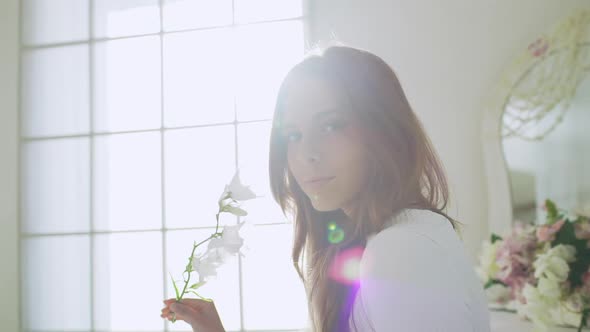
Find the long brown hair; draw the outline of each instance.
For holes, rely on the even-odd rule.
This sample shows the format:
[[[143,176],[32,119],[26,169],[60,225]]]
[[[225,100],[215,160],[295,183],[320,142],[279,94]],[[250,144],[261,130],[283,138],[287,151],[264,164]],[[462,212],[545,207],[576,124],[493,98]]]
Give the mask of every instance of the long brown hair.
[[[341,283],[329,277],[330,265],[338,254],[353,247],[365,248],[367,236],[382,230],[390,219],[405,208],[427,209],[445,216],[457,231],[457,222],[445,213],[449,198],[448,186],[443,167],[419,120],[414,113],[393,70],[379,57],[366,51],[343,46],[330,46],[307,57],[289,71],[279,90],[274,116],[270,142],[269,171],[272,194],[286,216],[293,218],[294,234],[292,258],[295,269],[304,283],[308,299],[310,319],[315,332],[347,331],[351,300],[356,292],[354,285]],[[372,176],[361,190],[357,203],[349,217],[340,210],[325,212],[315,211],[309,199],[296,182],[288,167],[286,142],[279,132],[284,100],[292,84],[297,84],[297,77],[311,77],[327,81],[342,92],[363,129],[363,143],[366,149]],[[327,221],[337,222],[347,236],[338,244],[327,241]]]

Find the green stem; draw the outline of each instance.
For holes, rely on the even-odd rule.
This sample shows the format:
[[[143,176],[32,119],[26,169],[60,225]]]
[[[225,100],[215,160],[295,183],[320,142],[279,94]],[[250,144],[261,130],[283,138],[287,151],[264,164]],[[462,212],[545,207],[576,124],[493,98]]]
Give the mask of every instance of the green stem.
[[[177,297],[177,302],[181,300],[186,292],[187,287],[189,282],[190,282],[191,274],[189,270],[188,272],[188,276],[186,280],[182,291],[179,297],[178,299]],[[194,245],[189,259],[193,260],[192,259],[192,258],[194,255],[196,248],[201,244],[210,239],[212,238],[210,237],[204,241],[197,245]]]
[[[221,212],[220,210],[216,215],[216,229],[215,231],[216,235],[218,233],[219,221],[219,216]]]
[[[219,236],[218,230],[219,224],[219,216],[221,212],[216,213],[216,228],[215,233],[210,236],[206,239],[195,245],[194,245],[189,259],[191,260],[191,265],[196,250],[199,246],[212,239]],[[186,290],[190,281],[191,275],[191,271],[186,271],[184,272],[188,272],[188,276],[186,280],[182,291],[179,297],[178,299],[177,297],[177,302],[181,300],[186,292]]]

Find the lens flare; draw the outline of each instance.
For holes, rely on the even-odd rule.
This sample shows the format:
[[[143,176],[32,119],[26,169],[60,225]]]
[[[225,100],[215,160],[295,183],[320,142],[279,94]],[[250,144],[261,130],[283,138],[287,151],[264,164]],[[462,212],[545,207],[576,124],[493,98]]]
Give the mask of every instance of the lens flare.
[[[359,271],[361,259],[364,251],[363,247],[353,247],[342,252],[335,257],[329,271],[329,276],[336,281],[345,284],[356,284],[359,280]]]
[[[339,228],[335,230],[329,232],[328,237],[328,241],[332,244],[337,244],[343,241],[345,237],[345,234],[343,230]]]
[[[337,223],[333,221],[332,221],[327,224],[328,234],[328,241],[332,244],[337,244],[343,241],[345,237],[345,233],[343,229],[337,225]]]

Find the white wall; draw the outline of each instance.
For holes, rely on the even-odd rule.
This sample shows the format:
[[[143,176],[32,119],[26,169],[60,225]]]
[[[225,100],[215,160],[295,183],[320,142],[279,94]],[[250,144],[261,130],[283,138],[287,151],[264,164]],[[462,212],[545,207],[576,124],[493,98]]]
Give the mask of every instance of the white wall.
[[[0,265],[0,330],[4,332],[14,332],[19,331],[18,269],[17,220],[17,102],[18,62],[18,0],[0,0],[0,7]]]
[[[516,1],[418,0],[311,0],[312,38],[327,40],[333,33],[340,41],[371,51],[384,58],[398,74],[412,105],[422,120],[440,155],[449,175],[453,197],[450,214],[468,225],[464,232],[465,243],[474,261],[482,240],[487,237],[487,193],[481,145],[480,125],[483,113],[481,105],[486,94],[499,78],[499,74],[518,51],[524,48],[539,34],[550,28],[552,24],[570,13],[572,9],[583,4],[590,6],[588,0],[522,0]]]

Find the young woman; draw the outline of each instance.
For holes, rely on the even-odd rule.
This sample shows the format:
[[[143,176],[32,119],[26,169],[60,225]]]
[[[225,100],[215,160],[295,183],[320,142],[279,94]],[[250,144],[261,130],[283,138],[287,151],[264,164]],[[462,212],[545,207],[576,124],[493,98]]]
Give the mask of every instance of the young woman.
[[[312,330],[316,332],[350,331],[457,332],[490,331],[488,310],[483,288],[469,262],[460,238],[459,223],[444,213],[448,200],[448,186],[442,166],[420,122],[411,108],[395,73],[381,58],[366,51],[342,46],[331,46],[320,54],[309,56],[290,70],[279,90],[270,142],[270,180],[273,196],[286,214],[293,217],[294,231],[293,262],[307,292]],[[196,331],[224,331],[213,302],[186,299],[178,303],[171,299],[166,301],[161,317],[186,320]]]

